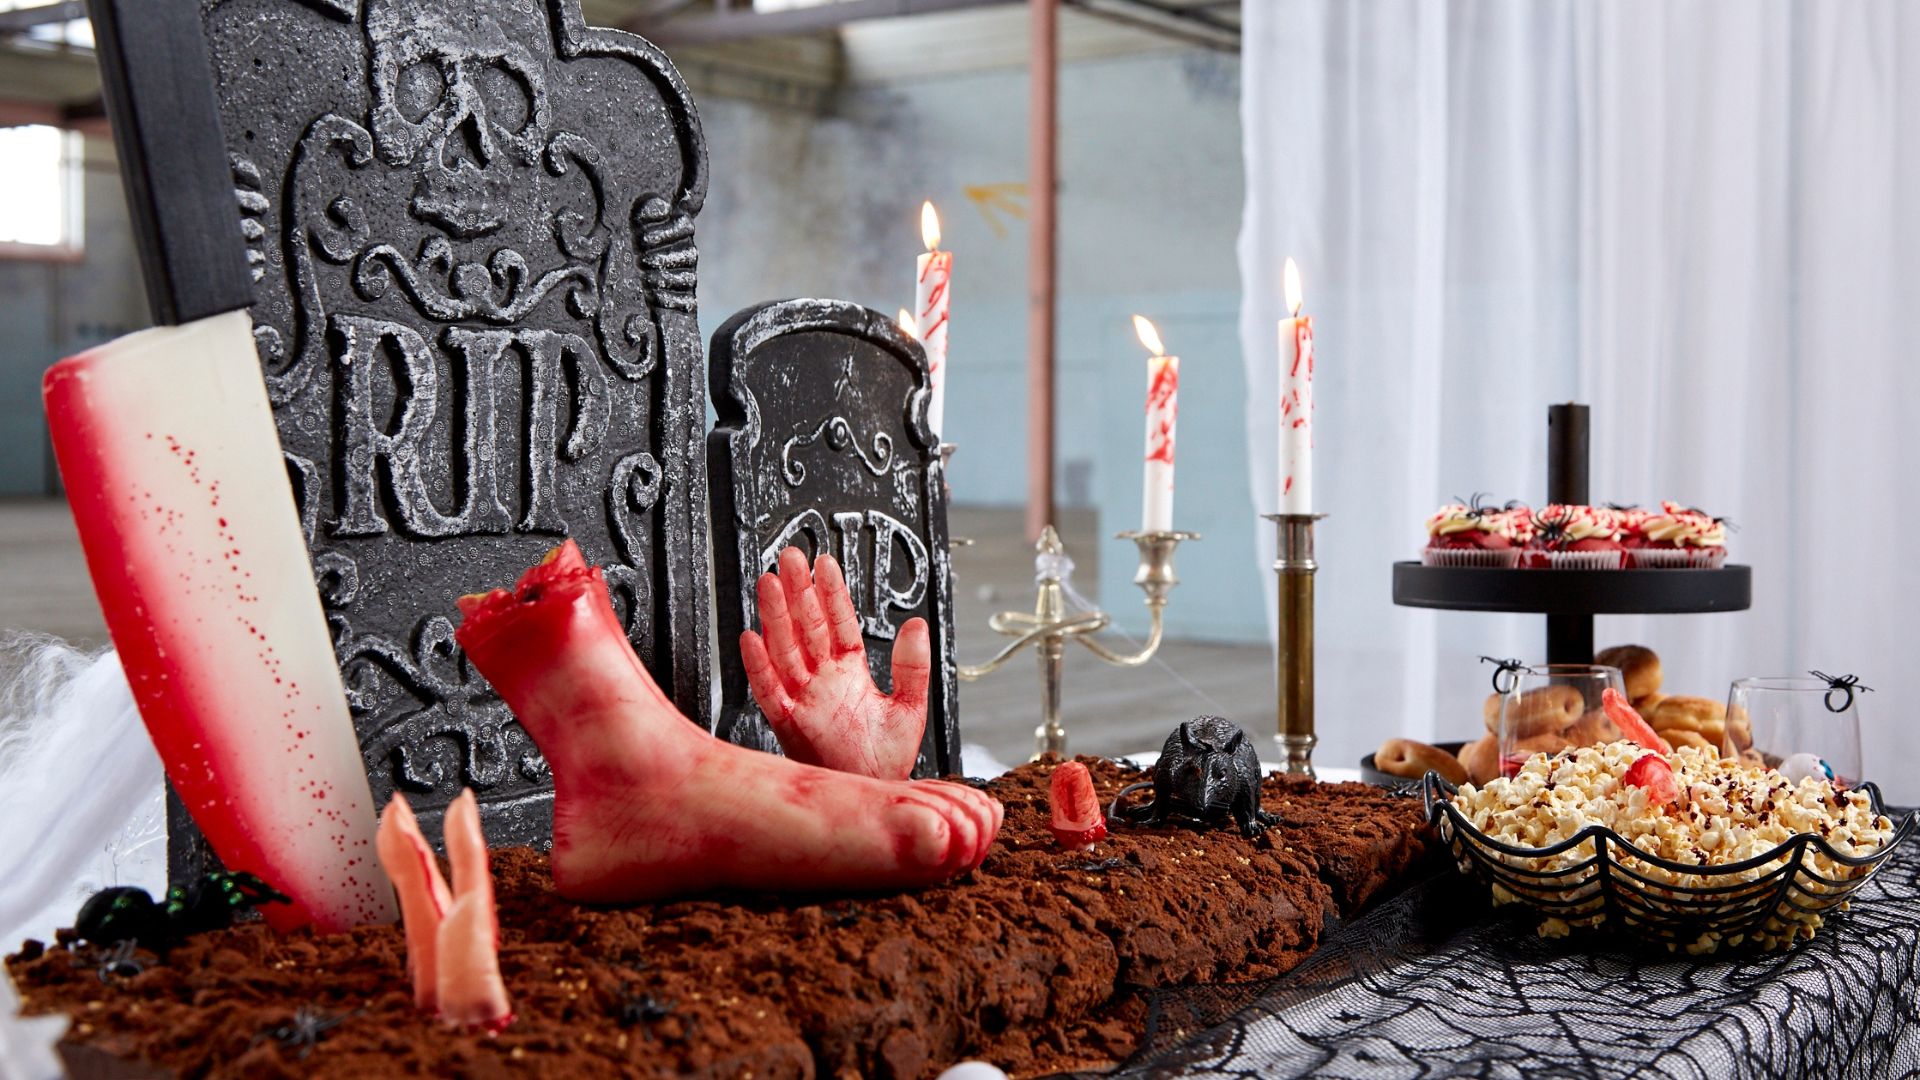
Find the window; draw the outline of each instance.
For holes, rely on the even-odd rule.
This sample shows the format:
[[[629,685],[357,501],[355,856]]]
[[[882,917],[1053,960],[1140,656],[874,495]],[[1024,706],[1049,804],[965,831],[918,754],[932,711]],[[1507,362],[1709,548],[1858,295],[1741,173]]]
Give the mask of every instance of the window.
[[[0,11],[29,10],[35,17],[14,44],[35,44],[92,50],[95,46],[93,31],[89,20],[85,17],[62,19],[57,16],[67,13],[60,10],[64,5],[43,0],[0,0]]]
[[[0,129],[0,254],[18,257],[55,257],[76,255],[83,247],[81,179],[82,144],[80,135],[49,126],[31,125]]]

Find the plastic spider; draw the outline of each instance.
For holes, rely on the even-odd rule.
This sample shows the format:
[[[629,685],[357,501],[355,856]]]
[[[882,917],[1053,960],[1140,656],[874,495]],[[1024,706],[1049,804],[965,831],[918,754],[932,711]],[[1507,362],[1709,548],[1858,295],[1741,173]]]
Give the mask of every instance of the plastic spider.
[[[134,887],[112,887],[98,891],[83,904],[76,917],[75,934],[83,940],[100,945],[129,941],[156,952],[186,936],[231,925],[240,912],[267,903],[292,901],[252,873],[218,872],[206,874],[196,882],[171,888],[159,903],[145,890]]]
[[[635,994],[629,983],[623,990],[617,1015],[618,1021],[622,1027],[631,1027],[637,1024],[651,1025],[672,1015],[676,1003],[672,1000],[661,1001],[650,994]]]
[[[287,1024],[270,1027],[255,1037],[254,1044],[270,1039],[287,1049],[298,1048],[297,1058],[304,1060],[313,1048],[318,1045],[326,1033],[343,1024],[357,1013],[330,1014],[311,1006],[303,1005],[297,1008],[291,1020]]]
[[[102,983],[109,983],[115,978],[131,978],[144,972],[144,964],[136,958],[136,941],[124,938],[103,952],[97,970],[98,977]]]

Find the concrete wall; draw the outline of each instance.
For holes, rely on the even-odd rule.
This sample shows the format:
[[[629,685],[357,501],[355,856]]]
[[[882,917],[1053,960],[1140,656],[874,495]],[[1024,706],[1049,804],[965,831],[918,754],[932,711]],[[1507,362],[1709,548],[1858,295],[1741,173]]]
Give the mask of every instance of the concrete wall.
[[[147,325],[148,317],[116,167],[108,140],[88,139],[83,192],[87,251],[79,262],[0,259],[0,496],[43,495],[53,490],[58,478],[51,460],[39,395],[40,374],[56,359]]]
[[[1209,536],[1184,552],[1169,626],[1180,636],[1264,641],[1262,607],[1244,602],[1264,585],[1253,554],[1237,337],[1238,277],[1234,254],[1242,192],[1236,59],[1193,48],[1065,64],[1061,79],[1058,394],[1058,489],[1064,502],[1099,507],[1104,534],[1138,526],[1146,355],[1133,337],[1128,316],[1137,311],[1157,320],[1170,348],[1183,357],[1176,524]],[[701,224],[701,316],[709,331],[734,310],[762,299],[826,294],[890,311],[911,304],[920,202],[931,197],[941,209],[955,266],[946,439],[959,445],[951,477],[958,502],[1017,505],[1025,498],[1025,221],[968,195],[991,191],[1024,207],[1026,74],[1022,68],[852,84],[824,115],[721,99],[701,102],[715,181]],[[1101,553],[1099,582],[1080,581],[1136,630],[1143,628],[1131,545],[1109,540]]]
[[[1066,63],[1060,85],[1059,491],[1066,504],[1099,507],[1105,535],[1138,525],[1145,359],[1127,320],[1136,311],[1155,319],[1183,363],[1176,524],[1208,534],[1203,546],[1184,551],[1171,628],[1187,637],[1264,639],[1259,606],[1245,603],[1249,590],[1265,587],[1254,563],[1235,325],[1239,290],[1234,254],[1241,199],[1237,60],[1219,53],[1178,47]],[[700,104],[710,148],[713,189],[700,221],[702,321],[709,333],[732,311],[761,300],[805,294],[851,299],[887,311],[911,304],[920,202],[931,197],[943,211],[947,247],[957,254],[946,437],[960,446],[952,476],[957,501],[1015,505],[1025,498],[1025,118],[1027,79],[1022,67],[911,77],[895,64],[831,92],[823,109],[703,94]],[[38,402],[38,378],[51,360],[146,324],[146,312],[109,145],[95,140],[87,182],[87,255],[79,265],[0,262],[0,494],[45,493],[52,474]],[[1078,582],[1086,593],[1108,596],[1126,626],[1141,629],[1131,545],[1106,541],[1099,580]]]

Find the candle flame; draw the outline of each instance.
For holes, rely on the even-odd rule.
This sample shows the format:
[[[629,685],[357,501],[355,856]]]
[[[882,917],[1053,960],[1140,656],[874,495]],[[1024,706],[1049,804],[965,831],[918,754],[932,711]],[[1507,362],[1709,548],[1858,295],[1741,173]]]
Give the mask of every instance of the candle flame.
[[[1290,316],[1297,317],[1303,305],[1302,288],[1299,270],[1293,258],[1289,256],[1286,260],[1283,273],[1285,297]]]
[[[921,217],[921,228],[924,243],[929,251],[937,250],[942,236],[939,215],[930,200],[923,202]]]
[[[910,311],[903,307],[897,310],[897,325],[908,337],[918,340],[918,330],[916,320]]]
[[[1153,323],[1141,315],[1136,314],[1131,317],[1136,334],[1141,343],[1156,357],[1165,355],[1165,350],[1159,334]]]

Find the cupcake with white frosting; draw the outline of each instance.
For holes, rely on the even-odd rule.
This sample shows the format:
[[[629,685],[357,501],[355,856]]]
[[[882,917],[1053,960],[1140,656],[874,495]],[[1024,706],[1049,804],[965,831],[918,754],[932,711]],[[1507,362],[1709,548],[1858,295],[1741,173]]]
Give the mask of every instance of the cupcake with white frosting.
[[[1631,564],[1638,568],[1718,568],[1726,559],[1726,522],[1699,510],[1683,507],[1671,501],[1663,501],[1661,512],[1649,514],[1640,527],[1638,536],[1629,546]]]
[[[1563,569],[1620,569],[1625,563],[1625,549],[1621,541],[1622,516],[1619,512],[1603,507],[1551,504],[1533,516],[1534,534],[1521,565],[1536,568]]]
[[[1427,520],[1428,542],[1422,553],[1422,562],[1428,566],[1495,568],[1510,568],[1516,565],[1521,555],[1521,545],[1514,540],[1515,522],[1512,509],[1482,505],[1477,496],[1471,504],[1453,503],[1442,507]]]

